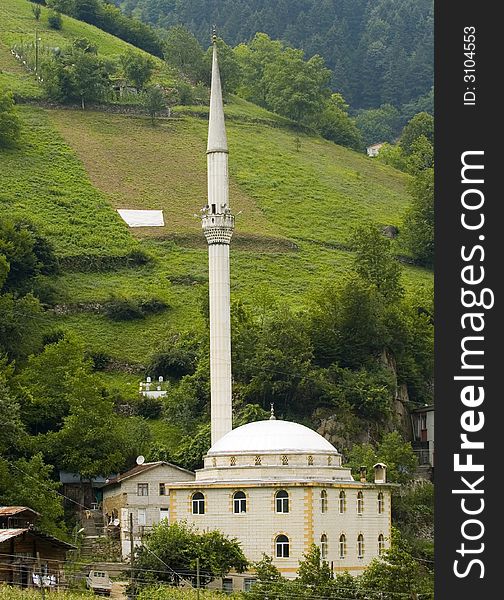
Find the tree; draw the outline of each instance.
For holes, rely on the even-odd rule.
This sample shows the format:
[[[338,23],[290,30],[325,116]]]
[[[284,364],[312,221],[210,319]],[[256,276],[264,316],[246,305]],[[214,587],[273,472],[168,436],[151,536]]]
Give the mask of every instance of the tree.
[[[5,353],[10,360],[24,361],[28,355],[40,348],[43,332],[46,325],[46,318],[39,301],[31,293],[19,298],[10,293],[0,294],[0,354]]]
[[[156,116],[161,112],[166,109],[166,102],[164,94],[162,88],[158,86],[152,86],[146,90],[143,100],[143,105],[146,111],[151,118],[152,125],[154,125]]]
[[[305,588],[309,588],[314,595],[325,596],[331,581],[331,571],[327,561],[322,560],[320,547],[313,543],[303,557],[299,562],[298,575],[298,582]]]
[[[434,210],[434,170],[431,168],[419,173],[411,185],[412,205],[405,218],[404,231],[405,242],[414,258],[421,264],[432,268],[434,261],[434,223],[435,219]]]
[[[61,14],[59,12],[51,10],[48,14],[47,20],[50,28],[56,30],[61,30],[63,25],[63,20]]]
[[[397,530],[394,529],[391,542],[391,547],[385,551],[381,557],[374,559],[364,572],[360,579],[360,590],[365,595],[367,591],[376,592],[381,592],[381,597],[385,600],[394,600],[398,594],[409,593],[412,600],[416,600],[419,596],[433,599],[433,578],[419,562],[412,556],[410,547]]]
[[[340,94],[332,94],[331,98],[327,101],[324,109],[315,119],[316,126],[324,138],[328,139],[338,144],[352,148],[356,150],[362,150],[363,144],[362,137],[353,119],[348,114],[348,106]]]
[[[364,280],[375,286],[378,291],[386,301],[392,302],[400,298],[403,294],[403,289],[400,282],[401,274],[401,269],[399,264],[392,256],[390,240],[381,234],[376,226],[370,224],[361,226],[355,230],[352,239],[352,246],[355,252],[354,267],[357,274]]]
[[[0,413],[2,416],[2,426],[0,429],[0,455],[5,457],[15,455],[22,447],[26,441],[27,436],[24,425],[21,418],[21,413],[19,404],[16,399],[10,385],[10,380],[12,377],[13,367],[8,364],[5,357],[0,357]]]
[[[13,96],[11,92],[0,90],[0,149],[15,146],[20,137],[21,129],[21,125],[19,117],[16,111]]]
[[[414,116],[406,125],[401,133],[400,144],[406,156],[410,155],[415,151],[413,143],[423,135],[432,146],[434,143],[434,117],[428,113],[422,112]]]
[[[384,104],[378,108],[359,111],[356,118],[356,123],[362,135],[366,145],[382,142],[392,142],[398,134],[400,130],[400,114],[398,110],[390,104]]]
[[[36,21],[39,21],[41,12],[41,9],[39,5],[37,4],[36,4],[32,6],[32,12]]]
[[[232,49],[219,37],[217,41],[219,69],[221,79],[222,87],[224,93],[235,93],[239,86],[241,81],[241,67]],[[204,80],[210,85],[212,68],[213,46],[210,46],[204,56]]]
[[[202,582],[204,586],[216,577],[225,575],[232,569],[240,573],[244,571],[248,563],[237,540],[228,538],[218,531],[210,531],[200,532],[194,527],[183,522],[176,522],[170,525],[166,520],[154,526],[152,530],[146,537],[143,544],[135,550],[135,558],[133,572],[133,579],[144,579],[146,570],[152,570],[152,577],[154,581],[166,581],[179,583],[180,577],[175,576],[177,572],[187,573],[186,579],[196,579],[188,573],[195,573],[197,558],[202,575]]]
[[[173,67],[177,69],[183,74],[193,81],[196,82],[204,78],[204,52],[196,38],[188,29],[181,25],[169,28],[165,38],[164,47],[164,54],[166,62]]]
[[[378,462],[382,462],[387,465],[387,480],[396,483],[406,483],[411,481],[418,463],[414,452],[410,443],[403,440],[398,432],[394,431],[384,435],[382,440],[377,448],[368,443],[362,444],[355,444],[348,454],[347,464],[352,470],[355,475],[358,475],[361,466],[366,465],[369,474],[373,472],[373,465]]]
[[[155,65],[153,60],[151,57],[133,50],[129,49],[125,54],[121,55],[120,60],[125,76],[138,90],[142,90],[147,82],[150,80]]]

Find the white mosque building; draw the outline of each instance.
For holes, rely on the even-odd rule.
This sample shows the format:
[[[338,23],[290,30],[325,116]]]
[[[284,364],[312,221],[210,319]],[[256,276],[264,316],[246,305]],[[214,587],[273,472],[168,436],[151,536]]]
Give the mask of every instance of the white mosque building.
[[[139,530],[165,518],[171,523],[184,520],[203,530],[218,529],[227,535],[238,539],[248,560],[259,561],[264,553],[272,557],[274,565],[287,577],[295,577],[300,561],[313,543],[320,547],[322,557],[336,571],[347,571],[358,574],[389,545],[391,530],[391,485],[386,483],[386,466],[375,464],[373,481],[367,481],[363,472],[358,482],[354,480],[349,469],[342,466],[341,456],[336,448],[318,433],[300,424],[276,419],[273,414],[270,419],[232,428],[229,248],[234,226],[228,195],[228,151],[216,44],[214,39],[207,159],[208,173],[208,205],[202,210],[202,224],[209,251],[211,404],[211,447],[204,458],[204,467],[192,474],[167,463],[144,463],[114,479],[104,489],[104,513],[120,521],[124,556],[130,552],[128,524],[131,518]]]

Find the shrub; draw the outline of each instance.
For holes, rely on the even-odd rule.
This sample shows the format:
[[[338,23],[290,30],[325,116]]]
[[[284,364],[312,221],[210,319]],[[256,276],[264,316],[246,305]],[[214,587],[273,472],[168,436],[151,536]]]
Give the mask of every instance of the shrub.
[[[21,129],[19,118],[15,110],[15,105],[13,97],[10,92],[5,92],[0,90],[0,147],[9,147],[14,146],[19,138]]]
[[[112,359],[110,355],[106,352],[102,351],[97,351],[89,354],[89,358],[91,358],[93,365],[93,371],[104,371],[110,363]]]
[[[144,418],[151,419],[156,419],[160,417],[162,412],[163,404],[161,398],[142,397],[136,407],[136,414]]]
[[[143,319],[144,315],[137,301],[129,298],[113,298],[105,304],[105,313],[112,321],[125,321],[139,319]]]
[[[53,11],[51,10],[48,15],[48,23],[49,27],[55,30],[61,30],[62,28],[63,22],[61,14],[59,12]]]

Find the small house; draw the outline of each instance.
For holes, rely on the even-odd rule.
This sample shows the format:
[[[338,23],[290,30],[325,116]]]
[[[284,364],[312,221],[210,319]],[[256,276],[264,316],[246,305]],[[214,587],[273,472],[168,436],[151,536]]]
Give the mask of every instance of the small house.
[[[369,157],[376,157],[379,153],[380,150],[384,144],[384,142],[379,142],[381,143],[376,143],[369,146],[368,146],[366,150]]]

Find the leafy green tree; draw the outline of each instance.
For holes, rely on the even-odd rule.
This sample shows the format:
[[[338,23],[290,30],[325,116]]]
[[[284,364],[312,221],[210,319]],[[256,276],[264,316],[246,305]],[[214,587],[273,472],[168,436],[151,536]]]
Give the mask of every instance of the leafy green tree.
[[[173,453],[173,462],[189,470],[194,470],[203,466],[203,457],[208,451],[211,445],[211,438],[210,423],[199,426],[193,434],[185,436],[181,441],[175,453]]]
[[[385,300],[392,302],[400,298],[403,294],[403,289],[400,282],[401,276],[401,268],[397,261],[393,258],[390,240],[381,234],[376,226],[370,224],[362,226],[356,229],[352,237],[352,246],[355,252],[354,267],[357,274],[364,280],[375,286]]]
[[[384,104],[378,108],[363,110],[359,111],[356,117],[356,124],[362,135],[365,143],[368,145],[381,142],[392,142],[400,132],[400,114],[397,108],[389,104]]]
[[[5,353],[10,360],[24,361],[28,355],[39,349],[46,324],[46,317],[38,300],[31,293],[19,298],[10,293],[0,294],[0,353]]]
[[[311,589],[314,595],[326,596],[331,580],[331,571],[327,561],[322,560],[320,547],[313,543],[303,557],[299,562],[299,567],[297,572],[299,583],[305,588]]]
[[[40,513],[41,517],[37,524],[38,528],[47,533],[64,539],[67,537],[63,517],[64,512],[63,508],[62,497],[58,492],[60,484],[52,479],[53,473],[53,466],[44,463],[42,454],[38,453],[27,459],[22,458],[9,462],[0,457],[0,505],[15,505],[26,506]]]
[[[434,149],[432,143],[422,134],[412,142],[410,154],[406,157],[406,170],[413,175],[420,173],[426,169],[432,168],[434,163]]]
[[[13,96],[11,92],[0,90],[0,149],[14,146],[19,139],[21,131],[21,125],[19,117],[16,111]]]
[[[19,452],[27,440],[27,436],[24,425],[21,418],[21,410],[13,391],[10,385],[13,371],[13,366],[8,364],[6,357],[0,357],[0,413],[2,416],[2,426],[0,429],[0,456],[12,456]]]
[[[273,558],[263,553],[261,560],[255,563],[252,566],[256,575],[256,582],[247,595],[253,600],[263,600],[267,598],[271,600],[276,600],[285,597],[285,593],[287,580],[283,578],[279,570],[273,563]]]
[[[408,122],[401,133],[400,144],[406,156],[411,155],[415,150],[413,145],[415,141],[423,135],[432,146],[434,143],[434,117],[430,114],[424,112],[416,115]]]
[[[316,126],[324,138],[328,139],[338,144],[352,148],[356,150],[362,150],[363,146],[363,142],[362,137],[356,125],[355,120],[350,117],[348,113],[348,106],[340,94],[332,94],[331,98],[327,101],[325,107],[319,115],[315,117]]]
[[[150,79],[154,70],[155,64],[152,58],[137,51],[130,49],[125,54],[121,55],[120,60],[124,73],[127,79],[132,82],[135,87],[139,90],[143,90],[144,86]]]
[[[56,30],[61,30],[63,25],[63,20],[61,14],[59,12],[51,10],[48,14],[47,20],[50,28]]]
[[[267,64],[264,69],[264,81],[266,89],[266,100],[270,108],[279,114],[300,122],[307,121],[323,108],[325,101],[329,95],[328,85],[330,77],[330,71],[326,68],[323,59],[317,54],[305,62],[301,51],[288,48],[278,56],[277,62]]]
[[[241,81],[241,67],[232,49],[219,37],[217,41],[219,69],[221,79],[222,87],[224,93],[235,93],[239,86]],[[204,55],[204,79],[208,85],[211,79],[211,70],[213,51],[213,46],[210,46]]]
[[[146,91],[143,100],[143,105],[146,111],[150,116],[152,125],[155,125],[155,119],[157,115],[166,109],[166,101],[164,93],[162,89],[158,86],[150,86]]]
[[[181,24],[168,29],[164,42],[164,54],[166,62],[173,67],[177,69],[195,83],[204,77],[204,53],[202,48],[195,36]]]
[[[170,525],[166,520],[153,527],[152,532],[147,535],[142,546],[136,548],[133,572],[133,579],[144,579],[146,570],[151,570],[153,579],[159,581],[179,582],[174,572],[196,572],[196,559],[199,559],[200,567],[202,574],[202,583],[206,584],[218,576],[222,576],[233,570],[240,573],[244,571],[248,563],[237,540],[228,538],[218,531],[211,531],[199,532],[195,527],[182,522],[177,522]],[[191,575],[187,575],[187,579],[191,579]],[[167,564],[169,568],[162,566]]]
[[[412,206],[405,219],[404,230],[404,235],[405,241],[413,257],[423,265],[431,267],[434,262],[434,226],[435,222],[434,207],[434,172],[432,168],[419,173],[411,185],[412,200]]]
[[[361,466],[366,466],[368,475],[373,473],[373,465],[380,461],[387,465],[387,481],[397,483],[408,483],[412,478],[418,463],[414,452],[409,442],[405,442],[397,431],[384,434],[382,441],[377,448],[368,443],[354,445],[348,454],[347,463],[356,477],[358,475]]]
[[[412,556],[410,547],[396,529],[392,534],[391,547],[385,551],[381,557],[374,559],[364,572],[360,579],[360,588],[362,593],[371,592],[380,592],[384,600],[394,600],[398,594],[410,594],[411,599],[415,600],[420,595],[433,600],[434,596],[432,575]]]
[[[39,5],[37,4],[36,4],[32,6],[32,12],[36,21],[39,21],[41,12],[41,9]]]
[[[407,160],[399,144],[391,144],[385,143],[380,149],[377,158],[378,161],[391,166],[399,170],[407,172],[408,170],[407,164]]]

